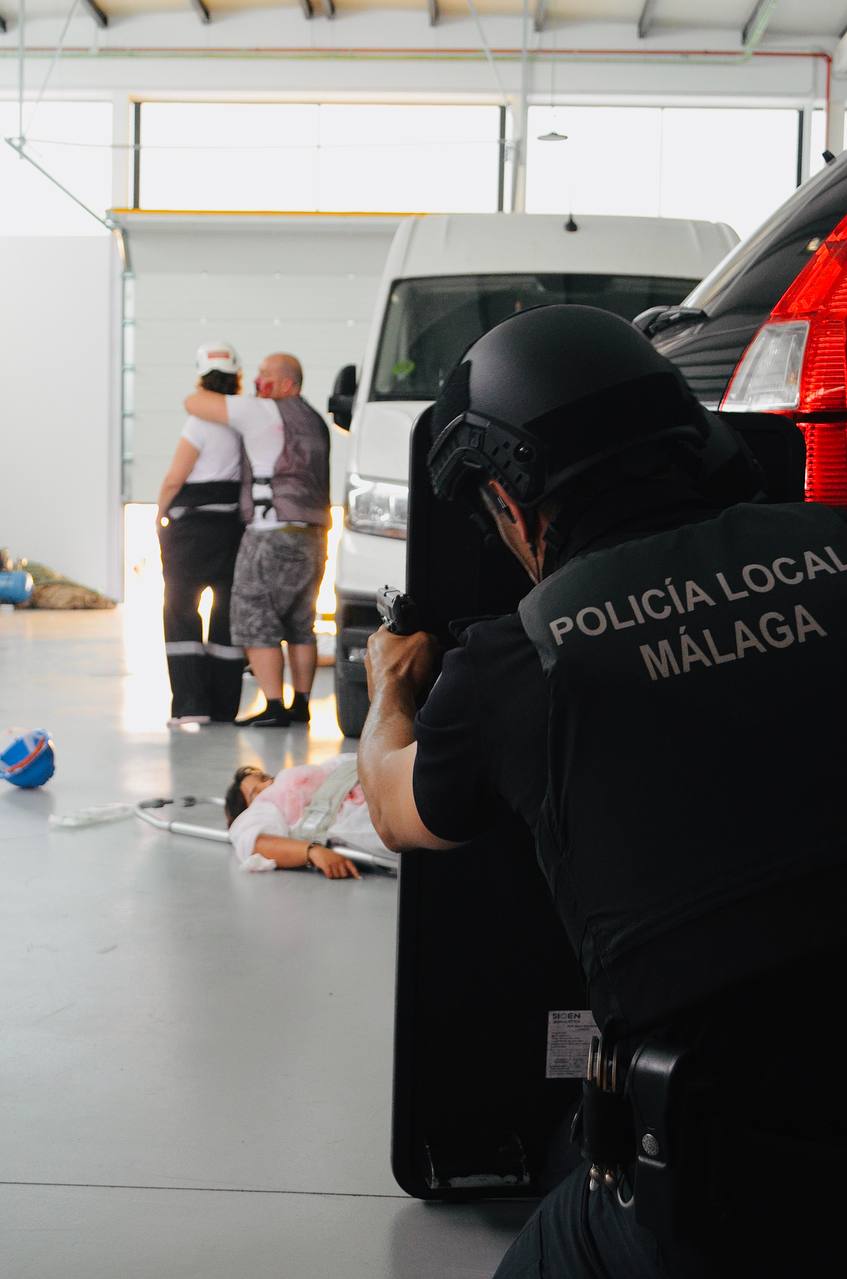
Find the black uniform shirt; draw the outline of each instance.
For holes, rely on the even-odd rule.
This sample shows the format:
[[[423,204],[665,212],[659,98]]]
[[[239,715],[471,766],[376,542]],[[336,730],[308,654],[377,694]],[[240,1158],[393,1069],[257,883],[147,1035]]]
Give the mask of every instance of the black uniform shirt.
[[[417,752],[413,778],[414,799],[421,820],[433,835],[452,842],[466,841],[495,825],[503,803],[535,830],[546,787],[549,692],[537,653],[516,613],[474,623],[464,633],[459,647],[446,653],[441,674],[415,721]],[[659,493],[648,480],[632,490],[603,495],[586,511],[572,532],[564,557],[613,545],[669,528],[710,518],[717,512],[691,490],[662,486]]]
[[[516,614],[475,624],[463,633],[461,645],[445,655],[441,674],[416,720],[417,753],[413,779],[415,805],[425,826],[439,838],[458,842],[467,840],[496,824],[498,809],[504,802],[534,830],[546,787],[546,726],[548,693],[540,661]]]

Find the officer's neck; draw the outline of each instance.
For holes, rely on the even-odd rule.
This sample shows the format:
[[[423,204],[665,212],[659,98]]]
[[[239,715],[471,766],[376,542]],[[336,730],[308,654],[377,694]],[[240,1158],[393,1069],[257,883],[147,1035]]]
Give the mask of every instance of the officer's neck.
[[[553,571],[576,555],[714,517],[722,508],[710,502],[683,476],[675,477],[663,476],[622,482],[593,496],[578,508],[571,502],[552,522],[548,539],[553,548],[552,564],[545,564],[546,572]]]

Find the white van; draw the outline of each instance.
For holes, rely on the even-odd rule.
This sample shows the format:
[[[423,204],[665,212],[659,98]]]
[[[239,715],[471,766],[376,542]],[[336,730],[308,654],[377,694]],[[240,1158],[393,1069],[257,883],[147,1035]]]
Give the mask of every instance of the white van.
[[[336,573],[337,627],[335,678],[338,724],[346,736],[359,736],[368,706],[363,658],[368,635],[376,628],[375,591],[382,585],[404,586],[410,428],[471,341],[516,310],[544,303],[578,303],[601,307],[631,319],[651,305],[679,302],[739,241],[727,225],[678,219],[590,216],[564,219],[558,215],[482,214],[413,216],[398,227],[387,257],[360,377],[351,364],[340,371],[328,406],[337,425],[350,428],[344,523]]]

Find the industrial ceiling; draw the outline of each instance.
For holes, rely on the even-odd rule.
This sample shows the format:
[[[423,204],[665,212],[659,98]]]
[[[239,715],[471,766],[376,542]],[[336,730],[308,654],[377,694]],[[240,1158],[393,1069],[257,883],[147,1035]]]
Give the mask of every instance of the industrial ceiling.
[[[765,43],[811,42],[831,53],[847,29],[847,4],[842,0],[711,0],[707,6],[686,0],[527,0],[527,18],[536,32],[553,27],[566,39],[569,28],[579,28],[581,37],[591,27],[601,48],[604,32],[618,40],[624,28],[636,42],[671,38],[684,43],[692,34],[712,33],[747,48]],[[422,23],[432,26],[446,25],[475,11],[479,16],[520,17],[524,12],[524,0],[77,0],[77,8],[101,28],[118,26],[137,16],[191,11],[201,24],[208,25],[232,15],[244,15],[254,10],[299,10],[304,22],[343,21],[345,15],[365,11],[420,11]],[[69,0],[23,0],[24,19],[63,18],[68,14]],[[0,0],[0,17],[9,36],[18,24],[20,0]]]

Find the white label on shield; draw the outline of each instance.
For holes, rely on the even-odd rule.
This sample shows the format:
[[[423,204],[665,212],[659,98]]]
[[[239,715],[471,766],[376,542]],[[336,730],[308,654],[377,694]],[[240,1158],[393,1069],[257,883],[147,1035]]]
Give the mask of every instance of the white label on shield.
[[[548,1022],[546,1078],[580,1078],[585,1077],[591,1037],[600,1033],[590,1010],[549,1011]]]

